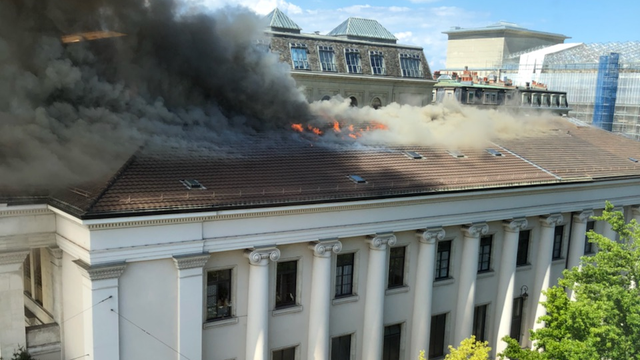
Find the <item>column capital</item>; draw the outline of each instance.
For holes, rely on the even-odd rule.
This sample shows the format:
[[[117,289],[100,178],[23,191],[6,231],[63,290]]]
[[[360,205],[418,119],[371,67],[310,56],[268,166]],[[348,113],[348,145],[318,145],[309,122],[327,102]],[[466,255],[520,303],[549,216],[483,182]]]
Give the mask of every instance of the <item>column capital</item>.
[[[248,258],[251,265],[267,265],[269,260],[274,261],[278,261],[280,257],[280,250],[274,246],[269,247],[259,247],[245,250],[244,256]]]
[[[553,214],[542,216],[539,218],[541,225],[545,227],[549,227],[553,228],[558,225],[563,224],[564,220],[562,214],[557,213],[559,214]]]
[[[415,233],[421,243],[433,244],[437,241],[442,240],[445,236],[445,230],[441,227],[436,228],[427,228],[423,230],[419,230]]]
[[[74,260],[73,262],[77,265],[80,270],[81,274],[86,278],[92,281],[119,278],[124,271],[126,267],[126,263],[115,263],[95,265],[90,265],[81,260]]]
[[[640,216],[640,205],[636,205],[631,207],[631,211],[633,216]]]
[[[5,265],[22,264],[26,258],[26,256],[30,253],[29,249],[24,251],[10,252],[0,253],[0,265]]]
[[[463,232],[465,237],[477,238],[479,236],[487,234],[488,230],[488,224],[484,222],[480,223],[477,223],[469,225],[463,225],[461,229],[462,229]]]
[[[581,212],[577,214],[574,214],[573,217],[574,222],[580,223],[584,223],[588,221],[590,217],[594,215],[594,211],[591,209],[586,209]]]
[[[387,245],[389,246],[393,246],[396,244],[397,240],[396,236],[392,233],[386,233],[382,234],[377,234],[374,236],[369,236],[366,241],[370,245],[370,249],[375,250],[385,250]]]
[[[526,218],[515,218],[515,219],[503,221],[503,226],[505,231],[510,232],[518,232],[528,226],[528,222]]]
[[[195,268],[202,268],[206,264],[210,257],[210,254],[206,253],[201,253],[197,254],[193,254],[172,256],[174,263],[178,270],[190,269]]]
[[[342,243],[337,239],[329,239],[327,240],[320,240],[309,243],[308,248],[314,252],[314,256],[327,258],[331,256],[332,251],[337,254],[342,250]]]
[[[63,254],[63,250],[60,248],[56,246],[51,246],[47,248],[47,249],[50,255],[56,259],[62,259]]]

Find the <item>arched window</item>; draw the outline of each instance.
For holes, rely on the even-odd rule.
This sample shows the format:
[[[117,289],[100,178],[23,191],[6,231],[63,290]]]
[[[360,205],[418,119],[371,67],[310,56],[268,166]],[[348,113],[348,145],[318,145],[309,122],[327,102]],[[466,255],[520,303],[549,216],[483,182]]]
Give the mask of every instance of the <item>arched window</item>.
[[[374,97],[371,102],[371,107],[377,110],[378,109],[381,107],[382,107],[382,103],[380,99],[378,97]]]
[[[330,96],[326,95],[322,97],[321,101],[328,101],[332,98]]]
[[[352,96],[348,99],[350,99],[350,106],[355,107],[359,106],[358,105],[358,103],[357,99],[353,96]]]

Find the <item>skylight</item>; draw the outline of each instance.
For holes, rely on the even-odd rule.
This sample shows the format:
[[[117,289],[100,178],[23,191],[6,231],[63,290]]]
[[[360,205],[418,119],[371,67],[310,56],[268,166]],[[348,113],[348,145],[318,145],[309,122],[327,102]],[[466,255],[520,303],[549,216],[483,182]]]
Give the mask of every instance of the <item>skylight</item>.
[[[182,184],[186,186],[189,189],[207,189],[198,181],[194,179],[182,179],[184,180],[180,180]]]
[[[416,160],[420,159],[424,159],[424,156],[417,152],[413,151],[404,151],[405,155],[412,159]]]
[[[504,156],[501,152],[495,149],[489,148],[485,150],[493,156],[500,157]]]
[[[364,184],[368,182],[365,179],[358,175],[353,175],[353,174],[348,176],[350,180],[358,184]]]
[[[447,152],[452,156],[456,158],[465,158],[466,156],[461,151],[455,150],[448,150]]]

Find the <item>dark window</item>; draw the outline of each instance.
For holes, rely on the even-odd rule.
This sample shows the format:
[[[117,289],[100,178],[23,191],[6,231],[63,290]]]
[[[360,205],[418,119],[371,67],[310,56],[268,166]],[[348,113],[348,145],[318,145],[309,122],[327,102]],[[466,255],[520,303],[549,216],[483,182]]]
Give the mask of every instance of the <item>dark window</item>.
[[[354,253],[348,253],[346,254],[341,254],[337,256],[335,294],[336,298],[340,297],[349,296],[353,294],[353,287],[354,265]]]
[[[349,73],[362,73],[362,69],[360,60],[360,56],[359,52],[348,50],[347,50],[345,54],[347,67]]]
[[[594,244],[590,242],[587,235],[585,235],[585,241],[584,254],[593,254],[594,252]],[[594,221],[588,221],[587,224],[586,229],[587,234],[589,231],[594,229],[595,223]]]
[[[231,281],[232,269],[225,269],[227,270],[211,271],[207,273],[207,320],[215,320],[225,318],[232,316],[231,289]]]
[[[297,265],[297,261],[289,261],[285,262],[277,262],[276,297],[276,308],[281,308],[296,305],[296,285]]]
[[[331,360],[349,360],[351,356],[351,341],[352,335],[343,335],[345,336],[336,337],[332,338],[331,345]]]
[[[486,326],[487,305],[483,305],[481,306],[476,306],[475,309],[474,314],[473,331],[473,335],[475,335],[477,341],[486,341],[487,339],[485,332]]]
[[[293,65],[294,69],[303,69],[307,70],[311,67],[309,67],[309,63],[307,57],[307,49],[305,48],[296,48],[292,47],[291,49],[291,53]]]
[[[370,54],[370,61],[372,69],[372,73],[376,75],[385,75],[386,73],[385,67],[384,64],[384,60],[382,52],[375,51],[371,51]]]
[[[400,351],[401,329],[401,324],[386,326],[384,330],[384,334],[383,355],[382,360],[400,360]]]
[[[445,333],[446,319],[446,314],[440,314],[442,315],[432,316],[431,321],[430,337],[428,358],[439,357],[444,354],[445,344],[444,337]]]
[[[518,297],[513,300],[512,318],[511,323],[510,337],[520,342],[521,333],[522,315],[523,306],[524,302],[522,297]]]
[[[519,234],[516,265],[518,266],[527,265],[528,261],[528,252],[531,230],[527,230],[525,231],[520,231]]]
[[[449,267],[451,251],[451,245],[452,241],[444,241],[438,242],[436,264],[436,273],[435,278],[436,280],[445,279],[449,277]]]
[[[395,247],[390,250],[389,272],[388,279],[388,288],[400,287],[404,286],[404,273],[405,251],[406,247]]]
[[[295,360],[295,347],[291,347],[291,348],[282,349],[282,350],[273,351],[273,355],[272,359],[275,360]]]
[[[560,259],[562,256],[562,243],[564,230],[564,226],[556,226],[555,229],[554,233],[553,250],[553,254],[552,258],[555,259]]]
[[[401,72],[403,77],[421,77],[423,76],[421,68],[421,61],[419,55],[409,54],[401,54],[400,57]]]
[[[492,240],[492,236],[483,236],[480,241],[480,245],[478,263],[478,272],[485,272],[490,270],[491,264],[491,256]]]
[[[327,46],[319,46],[319,56],[321,64],[322,71],[328,71],[335,72],[336,70],[335,59],[335,55],[333,47]]]

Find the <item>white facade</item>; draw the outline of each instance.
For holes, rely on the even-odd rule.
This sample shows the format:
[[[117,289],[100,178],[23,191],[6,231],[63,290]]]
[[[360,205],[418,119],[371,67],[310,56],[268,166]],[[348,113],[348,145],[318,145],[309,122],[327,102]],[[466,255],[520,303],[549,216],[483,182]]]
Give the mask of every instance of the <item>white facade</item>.
[[[417,359],[417,352],[429,349],[432,316],[447,314],[444,329],[438,331],[444,338],[444,346],[453,345],[473,332],[475,306],[487,305],[484,330],[491,347],[503,349],[497,340],[510,333],[513,303],[525,287],[529,288],[522,315],[522,345],[531,345],[527,333],[540,313],[540,290],[554,284],[567,264],[575,265],[584,248],[584,233],[591,210],[597,215],[607,199],[624,210],[627,217],[640,220],[638,179],[456,193],[315,205],[88,220],[80,220],[47,205],[0,206],[0,350],[3,358],[9,358],[15,347],[26,344],[39,359],[204,359],[211,360],[272,359],[272,351],[294,347],[295,359],[330,359],[332,338],[350,334],[351,359],[379,359],[384,351],[384,326],[400,324],[400,359]],[[51,260],[42,266],[44,301],[40,307],[52,316],[58,338],[57,344],[54,329],[48,344],[36,344],[33,334],[37,329],[24,325],[23,308],[31,303],[24,291],[24,258],[36,247]],[[231,316],[218,321],[206,321],[207,277],[210,271],[231,269]],[[276,310],[276,264],[296,260],[294,305]],[[337,254],[354,253],[353,296],[335,298]],[[388,288],[390,248],[405,247],[402,286]],[[438,243],[451,240],[449,272],[445,279],[434,280]],[[481,236],[492,235],[489,271],[478,272]],[[526,265],[516,267],[519,231],[531,230]],[[553,260],[555,226],[564,225],[559,257]],[[604,223],[597,223],[594,231],[611,235]]]

